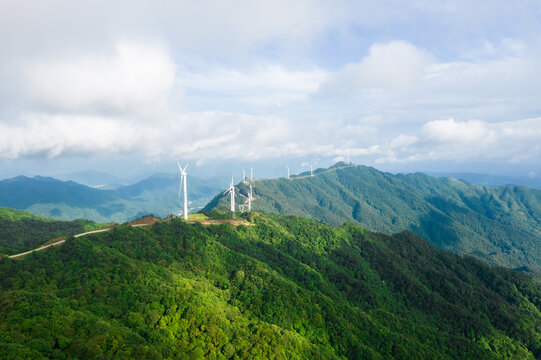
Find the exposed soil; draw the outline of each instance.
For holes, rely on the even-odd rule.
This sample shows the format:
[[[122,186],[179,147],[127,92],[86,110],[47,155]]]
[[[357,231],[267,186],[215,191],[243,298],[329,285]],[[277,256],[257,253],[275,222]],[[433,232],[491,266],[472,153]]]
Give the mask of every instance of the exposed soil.
[[[158,222],[164,221],[165,220],[151,215],[146,215],[142,217],[141,217],[130,222],[129,221],[129,225],[150,225],[155,223]]]

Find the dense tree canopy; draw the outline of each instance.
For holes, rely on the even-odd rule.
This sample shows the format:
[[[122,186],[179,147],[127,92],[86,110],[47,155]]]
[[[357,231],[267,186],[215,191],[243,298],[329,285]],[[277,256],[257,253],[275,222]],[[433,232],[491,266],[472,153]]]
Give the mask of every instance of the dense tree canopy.
[[[85,220],[65,221],[59,221],[34,215],[24,211],[0,207],[0,253],[9,254],[13,254],[35,248],[41,245],[47,241],[54,238],[67,235],[72,235],[96,229],[104,226],[104,225]]]
[[[286,359],[319,358],[377,359],[381,358],[486,359],[532,359],[541,357],[541,288],[527,276],[507,269],[490,267],[471,257],[463,257],[438,250],[411,233],[404,232],[391,236],[367,232],[353,222],[334,227],[301,218],[252,213],[243,215],[252,225],[246,226],[188,224],[180,220],[135,228],[124,225],[105,233],[69,240],[63,246],[32,254],[22,261],[0,260],[0,358],[148,358],[215,359],[266,358]]]

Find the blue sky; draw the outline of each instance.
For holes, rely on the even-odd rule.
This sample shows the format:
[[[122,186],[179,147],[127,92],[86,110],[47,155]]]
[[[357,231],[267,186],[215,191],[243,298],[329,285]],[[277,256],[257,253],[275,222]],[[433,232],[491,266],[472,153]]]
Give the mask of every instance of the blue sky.
[[[115,173],[126,172],[175,171],[174,159],[192,163],[192,172],[227,164],[260,167],[269,175],[285,163],[301,171],[311,161],[317,166],[327,166],[350,155],[352,161],[391,171],[464,171],[536,177],[541,176],[541,9],[540,1],[306,1],[115,1],[73,1],[26,2],[3,0],[0,9],[0,178],[20,173],[49,175],[94,168]]]

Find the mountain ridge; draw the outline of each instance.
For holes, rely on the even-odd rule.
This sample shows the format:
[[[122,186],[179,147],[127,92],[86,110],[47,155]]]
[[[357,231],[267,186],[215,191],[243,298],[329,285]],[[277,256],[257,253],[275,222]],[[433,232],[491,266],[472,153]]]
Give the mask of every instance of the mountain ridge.
[[[346,221],[353,221],[370,230],[390,234],[405,230],[410,230],[436,246],[453,252],[470,254],[484,259],[494,264],[515,268],[527,265],[538,269],[541,264],[541,246],[538,241],[541,236],[541,191],[517,186],[507,186],[493,187],[470,184],[464,181],[450,178],[437,179],[424,174],[395,175],[362,165],[348,166],[344,163],[337,163],[331,168],[320,171],[313,177],[301,174],[301,178],[282,178],[253,181],[254,194],[253,209],[267,212],[308,217],[336,226]],[[219,194],[202,210],[209,211],[215,209],[228,210],[228,200]],[[249,190],[247,184],[240,182],[237,187],[245,196]]]

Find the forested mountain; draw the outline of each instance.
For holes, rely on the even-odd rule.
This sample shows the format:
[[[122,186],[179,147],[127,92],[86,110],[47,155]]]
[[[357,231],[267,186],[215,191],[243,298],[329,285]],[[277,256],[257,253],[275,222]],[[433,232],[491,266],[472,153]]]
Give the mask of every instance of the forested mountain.
[[[541,178],[537,177],[515,177],[499,175],[494,175],[477,173],[461,172],[427,172],[426,174],[436,177],[452,177],[458,179],[464,180],[473,184],[484,185],[502,186],[503,185],[517,185],[524,186],[536,189],[541,189]]]
[[[497,187],[473,185],[453,178],[435,178],[422,174],[394,175],[364,166],[349,166],[343,162],[328,169],[319,169],[313,177],[306,173],[296,177],[253,181],[253,190],[255,199],[252,204],[253,209],[288,215],[297,215],[316,219],[329,224],[340,224],[346,221],[353,221],[370,230],[389,234],[405,230],[411,231],[440,248],[453,252],[470,254],[487,260],[491,263],[513,268],[522,267],[526,270],[539,271],[541,264],[541,191],[517,186],[501,186]],[[229,209],[229,200],[221,194],[207,205],[205,209]],[[238,186],[241,194],[248,195],[248,185],[242,182]]]
[[[31,254],[24,260],[1,259],[0,267],[0,359],[29,358],[130,358],[227,359],[231,358],[322,359],[420,358],[425,359],[532,359],[541,357],[541,288],[527,276],[504,268],[493,268],[471,257],[463,257],[438,250],[411,233],[404,232],[391,236],[366,232],[360,227],[351,223],[333,227],[302,218],[259,215],[253,212],[245,217],[251,224],[247,226],[188,224],[180,220],[158,223],[148,227],[119,226],[109,232],[69,240],[62,246]]]
[[[87,186],[100,188],[111,189],[117,188],[124,184],[129,183],[124,179],[108,173],[94,170],[88,170],[86,171],[80,171],[55,175],[53,177],[57,179],[62,180],[68,181],[70,180]]]
[[[93,222],[85,220],[63,221],[59,221],[34,215],[27,212],[13,209],[0,207],[0,254],[14,254],[38,247],[47,241],[56,237],[73,235],[103,227],[103,225]]]
[[[92,188],[70,181],[62,181],[52,178],[38,176],[31,178],[21,176],[0,181],[0,206],[9,207],[28,211],[38,215],[64,220],[87,219],[100,222],[124,222],[143,215],[151,213],[163,217],[171,213],[178,213],[180,209],[178,198],[179,175],[159,173],[132,185],[121,186],[113,190],[103,190]],[[191,211],[196,211],[206,204],[224,185],[214,179],[207,180],[188,176],[189,185],[188,190]]]

